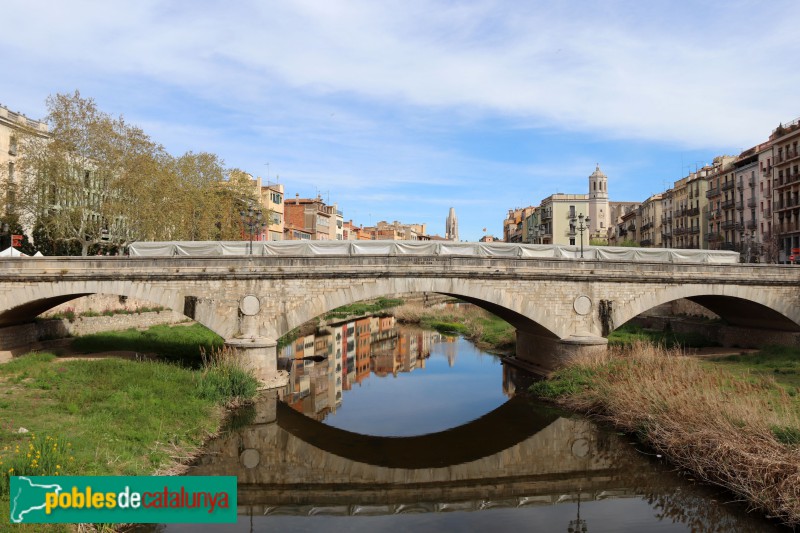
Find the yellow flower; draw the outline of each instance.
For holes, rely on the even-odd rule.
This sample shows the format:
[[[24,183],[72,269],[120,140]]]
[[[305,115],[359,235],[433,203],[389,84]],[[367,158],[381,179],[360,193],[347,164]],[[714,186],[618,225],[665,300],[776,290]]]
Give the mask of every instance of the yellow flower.
[[[60,469],[61,468],[60,465],[56,465],[56,469]]]
[[[13,472],[14,470],[13,466],[12,468],[11,468],[8,470],[9,474]]]

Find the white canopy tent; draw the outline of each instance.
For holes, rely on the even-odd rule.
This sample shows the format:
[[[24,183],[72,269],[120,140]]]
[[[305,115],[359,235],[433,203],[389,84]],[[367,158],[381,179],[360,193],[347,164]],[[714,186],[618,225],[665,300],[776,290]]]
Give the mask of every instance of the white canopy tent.
[[[29,256],[12,247],[10,247],[0,252],[0,257],[29,257]]]

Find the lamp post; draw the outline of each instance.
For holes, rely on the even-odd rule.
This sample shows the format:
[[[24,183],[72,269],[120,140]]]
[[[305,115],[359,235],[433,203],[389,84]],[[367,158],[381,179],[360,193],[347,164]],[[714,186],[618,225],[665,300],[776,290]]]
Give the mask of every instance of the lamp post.
[[[589,227],[590,219],[587,215],[586,217],[581,213],[577,217],[572,217],[570,220],[573,226],[577,229],[580,234],[580,258],[583,259],[584,258],[583,251],[583,234]],[[575,225],[577,220],[577,226]]]
[[[243,224],[248,228],[249,238],[249,255],[252,255],[253,251],[253,235],[257,227],[258,228],[262,228],[266,227],[266,222],[263,221],[263,215],[260,209],[254,209],[252,205],[250,205],[246,211],[241,209],[240,214]]]

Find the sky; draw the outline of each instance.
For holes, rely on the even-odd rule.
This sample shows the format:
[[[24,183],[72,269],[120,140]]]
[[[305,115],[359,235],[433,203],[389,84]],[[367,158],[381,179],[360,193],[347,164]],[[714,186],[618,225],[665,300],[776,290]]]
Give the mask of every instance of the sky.
[[[765,140],[776,126],[800,117],[800,3],[795,0],[714,1],[446,0],[247,0],[227,1],[4,0],[0,12],[0,105],[35,119],[45,117],[47,96],[77,91],[95,100],[101,110],[139,126],[174,155],[206,151],[218,154],[227,165],[284,185],[287,197],[320,195],[357,224],[371,225],[381,220],[428,224],[428,233],[444,235],[448,208],[455,207],[462,240],[478,240],[485,232],[502,237],[502,222],[510,208],[535,205],[552,193],[585,193],[596,164],[608,175],[610,200],[640,201],[671,186],[677,180],[721,154],[735,155]]]

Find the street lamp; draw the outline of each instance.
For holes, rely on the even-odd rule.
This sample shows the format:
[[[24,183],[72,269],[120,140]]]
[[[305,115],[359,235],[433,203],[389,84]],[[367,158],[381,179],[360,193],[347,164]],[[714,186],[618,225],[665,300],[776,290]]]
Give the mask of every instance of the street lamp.
[[[587,215],[586,218],[582,213],[577,216],[577,225],[576,229],[580,232],[580,258],[583,259],[584,258],[583,251],[583,234],[589,227],[590,219]],[[576,217],[570,217],[571,225],[576,226]]]
[[[266,227],[266,222],[263,221],[263,215],[260,209],[253,209],[251,204],[246,211],[242,210],[240,211],[240,215],[242,218],[242,223],[248,228],[249,238],[249,255],[252,255],[253,251],[253,235],[257,228],[262,229]]]

